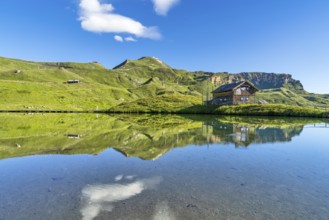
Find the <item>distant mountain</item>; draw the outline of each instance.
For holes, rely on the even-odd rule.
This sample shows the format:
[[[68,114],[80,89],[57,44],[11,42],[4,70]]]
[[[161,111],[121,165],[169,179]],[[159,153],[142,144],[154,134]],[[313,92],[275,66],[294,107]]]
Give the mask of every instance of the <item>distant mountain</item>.
[[[126,60],[122,63],[112,69],[121,69],[119,68],[127,69],[137,67],[142,67],[154,69],[161,68],[165,68],[172,69],[171,67],[159,59],[155,57],[141,57],[140,59],[136,60]]]
[[[64,62],[34,62],[0,57],[0,109],[36,109],[45,110],[49,109],[76,110],[84,110],[107,109],[122,105],[147,105],[150,109],[154,103],[158,106],[170,104],[177,108],[189,108],[211,98],[211,91],[223,84],[243,80],[249,80],[261,90],[257,96],[259,100],[271,103],[281,103],[305,106],[327,106],[329,102],[329,95],[321,95],[305,92],[301,83],[288,74],[265,73],[259,72],[232,74],[224,72],[212,73],[199,71],[195,72],[190,72],[173,68],[156,57],[143,57],[137,60],[127,60],[110,70],[106,68],[97,62],[84,63]],[[73,84],[66,82],[73,81],[80,82]]]
[[[220,72],[216,73],[210,72],[197,71],[195,73],[208,75],[212,84],[220,86],[220,85],[247,80],[251,82],[258,88],[261,90],[268,89],[287,88],[292,89],[298,91],[304,91],[302,83],[298,80],[294,79],[291,74],[277,73],[255,72],[244,72],[235,74],[226,72]]]
[[[258,88],[264,90],[262,89],[284,88],[282,87],[289,88],[296,90],[303,90],[303,86],[300,81],[296,80],[292,78],[292,75],[288,74],[269,73],[259,72],[242,72],[244,73],[233,74],[229,74],[225,75],[225,77],[215,74],[211,77],[211,81],[216,84],[219,84],[235,82],[245,80],[247,80],[251,82]]]

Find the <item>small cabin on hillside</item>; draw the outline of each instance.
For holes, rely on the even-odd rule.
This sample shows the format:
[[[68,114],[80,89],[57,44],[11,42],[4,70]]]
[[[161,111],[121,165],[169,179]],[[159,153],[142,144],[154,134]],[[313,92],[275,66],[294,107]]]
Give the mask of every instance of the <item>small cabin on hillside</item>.
[[[68,84],[75,84],[80,83],[80,80],[68,80],[68,81],[64,83]]]
[[[223,85],[217,88],[216,90],[212,91],[213,97],[213,98],[210,102],[211,104],[216,105],[229,105],[245,103],[255,103],[255,96],[257,91],[259,91],[251,82],[247,81],[239,81],[241,82],[237,82]]]

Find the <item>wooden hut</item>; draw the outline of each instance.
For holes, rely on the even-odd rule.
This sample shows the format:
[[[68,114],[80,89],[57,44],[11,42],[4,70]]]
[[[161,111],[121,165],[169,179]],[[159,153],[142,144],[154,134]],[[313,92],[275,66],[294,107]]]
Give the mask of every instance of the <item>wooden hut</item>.
[[[217,88],[216,90],[212,91],[213,97],[212,101],[211,99],[211,104],[218,105],[230,105],[244,103],[253,103],[257,100],[255,100],[255,95],[258,90],[251,82],[247,81],[239,81],[241,82],[237,82],[223,85]]]
[[[69,80],[65,83],[68,84],[75,84],[80,83],[80,80]]]

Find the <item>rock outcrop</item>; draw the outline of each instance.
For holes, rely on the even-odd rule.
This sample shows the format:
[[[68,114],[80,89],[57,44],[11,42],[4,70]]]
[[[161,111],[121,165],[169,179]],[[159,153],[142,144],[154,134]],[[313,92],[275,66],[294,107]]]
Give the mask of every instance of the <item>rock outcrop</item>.
[[[213,74],[210,79],[213,84],[219,85],[245,80],[247,80],[253,83],[257,88],[262,89],[271,89],[276,88],[287,87],[291,89],[299,90],[303,90],[303,86],[299,80],[292,79],[292,75],[288,74],[267,73],[261,72],[241,72],[243,73],[233,74]]]

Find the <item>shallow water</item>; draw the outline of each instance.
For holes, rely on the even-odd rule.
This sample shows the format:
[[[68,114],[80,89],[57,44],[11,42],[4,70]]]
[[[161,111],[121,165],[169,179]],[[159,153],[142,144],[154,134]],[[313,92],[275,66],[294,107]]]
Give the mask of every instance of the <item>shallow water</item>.
[[[149,116],[65,115],[24,115],[2,114],[0,118],[0,163],[0,219],[81,219],[85,220],[100,219],[292,219],[329,219],[329,147],[328,143],[329,127],[324,120],[304,119],[217,117],[172,116]]]

